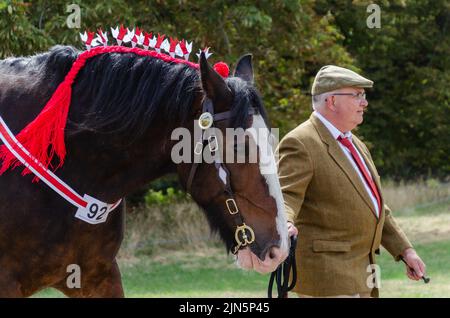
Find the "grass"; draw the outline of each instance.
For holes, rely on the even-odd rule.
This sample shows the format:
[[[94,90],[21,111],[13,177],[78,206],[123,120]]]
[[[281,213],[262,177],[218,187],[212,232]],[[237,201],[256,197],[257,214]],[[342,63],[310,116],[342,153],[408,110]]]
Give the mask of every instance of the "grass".
[[[448,263],[450,265],[450,240],[443,241],[438,241],[421,244],[417,244],[415,247],[418,253],[427,265],[427,276],[431,278],[430,284],[424,284],[423,281],[412,281],[406,278],[404,263],[398,263],[394,262],[391,256],[384,250],[378,260],[381,268],[381,277],[382,281],[380,291],[380,297],[450,297],[450,276]]]
[[[174,253],[164,259],[141,258],[138,263],[131,265],[120,263],[125,293],[126,297],[142,298],[147,297],[198,298],[223,297],[227,298],[240,297],[266,297],[269,275],[261,275],[255,272],[243,271],[235,267],[232,257],[227,257],[217,249],[210,249],[208,254],[203,255],[194,253]],[[385,250],[378,260],[381,270],[382,281],[380,291],[380,297],[450,297],[450,276],[448,272],[448,265],[450,261],[450,240],[417,245],[416,249],[427,264],[427,275],[432,278],[430,284],[425,284],[421,281],[417,282],[406,279],[404,263],[396,263]],[[54,290],[48,289],[36,295],[38,297],[58,297],[62,295]]]
[[[131,267],[123,266],[122,269],[125,288],[127,297],[266,297],[267,293],[268,275],[263,275],[253,272],[243,271],[235,267],[233,259],[224,255],[217,250],[212,250],[206,255],[190,255],[184,254],[174,255],[164,260],[143,260]],[[415,245],[416,249],[427,264],[427,275],[432,278],[430,284],[425,284],[421,281],[417,282],[407,279],[404,264],[395,262],[387,251],[383,251],[378,260],[381,270],[382,284],[380,290],[381,297],[450,297],[450,276],[448,270],[450,262],[450,240]]]
[[[144,259],[128,271],[126,266],[122,267],[125,273],[123,277],[127,297],[253,297],[264,296],[263,292],[265,284],[262,275],[252,272],[243,271],[237,268],[232,257],[226,257],[222,250],[211,249],[208,254],[200,255],[194,255],[183,253],[171,256],[164,260],[154,260]]]
[[[424,181],[419,181],[407,183],[404,182],[396,183],[390,180],[383,182],[382,190],[384,199],[393,211],[402,211],[411,207],[426,206],[432,202],[436,202],[450,199],[450,182],[440,183],[432,178]]]
[[[143,246],[138,254],[122,253],[119,260],[126,297],[206,297],[266,297],[269,276],[241,270],[236,267],[233,257],[226,255],[223,248],[213,244],[205,244],[198,248],[194,249],[190,247],[175,251],[160,251],[156,254],[153,248],[148,254]],[[396,263],[387,251],[383,250],[378,262],[381,268],[381,274],[382,282],[380,292],[380,297],[450,297],[450,275],[449,271],[450,257],[450,198],[433,204],[422,204],[414,208],[407,207],[395,212],[394,215],[413,243],[420,256],[427,263],[427,275],[432,278],[429,284],[409,280],[406,276],[404,263]],[[35,297],[60,297],[61,293],[47,288]]]

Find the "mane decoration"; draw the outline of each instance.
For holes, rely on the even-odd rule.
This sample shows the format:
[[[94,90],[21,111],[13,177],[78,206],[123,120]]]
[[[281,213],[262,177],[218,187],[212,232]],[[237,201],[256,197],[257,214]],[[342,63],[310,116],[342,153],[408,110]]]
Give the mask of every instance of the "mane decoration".
[[[148,33],[138,28],[131,30],[122,26],[111,29],[111,33],[118,45],[108,46],[108,40],[107,33],[98,28],[97,38],[94,33],[88,31],[80,34],[81,40],[85,43],[87,50],[79,54],[66,75],[37,117],[18,133],[15,139],[32,155],[34,160],[44,167],[56,170],[64,164],[66,153],[64,135],[72,94],[72,86],[79,72],[90,58],[99,55],[109,53],[131,53],[142,56],[150,56],[168,63],[184,64],[198,70],[200,65],[189,61],[189,56],[192,50],[192,42],[170,38],[170,43],[164,34],[155,36],[152,32]],[[4,144],[0,148],[0,158],[2,162],[0,168],[0,176],[10,168],[22,165]],[[228,77],[230,68],[223,62],[217,62],[213,68],[223,77]],[[59,160],[55,167],[50,165],[56,154]],[[211,54],[208,47],[203,51],[207,59]],[[21,174],[25,175],[32,172],[26,167]],[[121,44],[131,42],[132,47],[126,47]],[[32,181],[36,182],[39,180],[36,176]],[[164,49],[168,54],[161,53]],[[198,58],[202,51],[199,49]]]

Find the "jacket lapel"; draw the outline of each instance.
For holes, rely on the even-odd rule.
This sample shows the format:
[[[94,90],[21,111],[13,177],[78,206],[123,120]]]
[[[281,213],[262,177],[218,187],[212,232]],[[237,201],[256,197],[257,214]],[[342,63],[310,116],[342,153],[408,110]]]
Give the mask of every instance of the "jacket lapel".
[[[311,115],[310,119],[320,136],[322,140],[328,147],[328,152],[333,159],[336,163],[343,171],[355,189],[359,194],[371,210],[373,215],[376,217],[376,212],[372,202],[360,178],[355,170],[345,155],[342,150],[334,139],[332,135],[323,123],[315,116]],[[363,159],[367,162],[366,158]]]

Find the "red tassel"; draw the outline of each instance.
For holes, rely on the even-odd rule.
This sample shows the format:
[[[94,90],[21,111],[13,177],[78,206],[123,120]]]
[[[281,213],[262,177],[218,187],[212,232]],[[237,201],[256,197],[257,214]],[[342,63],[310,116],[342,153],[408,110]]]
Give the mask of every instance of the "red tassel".
[[[71,94],[72,88],[68,81],[64,81],[59,86],[37,118],[23,129],[16,137],[21,144],[45,167],[49,166],[55,154],[59,157],[59,161],[58,165],[54,169],[61,167],[64,162],[66,151],[64,140],[64,131],[71,99]],[[21,164],[9,151],[4,145],[0,150],[0,157],[3,161],[0,170],[0,175],[4,173],[9,167],[15,167]],[[30,169],[25,168],[22,174],[25,175],[31,173]]]

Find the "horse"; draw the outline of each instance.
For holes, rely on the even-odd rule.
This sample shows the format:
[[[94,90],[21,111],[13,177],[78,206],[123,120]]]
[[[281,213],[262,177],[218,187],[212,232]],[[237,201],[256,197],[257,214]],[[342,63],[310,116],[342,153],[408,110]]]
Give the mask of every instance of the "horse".
[[[212,231],[218,233],[229,253],[234,253],[240,267],[266,273],[275,269],[285,258],[288,252],[287,229],[280,186],[276,176],[261,173],[260,161],[240,163],[175,163],[171,157],[171,149],[177,141],[170,138],[172,130],[180,126],[193,131],[199,117],[207,110],[217,115],[224,114],[215,124],[222,132],[231,127],[246,129],[256,124],[268,128],[267,116],[259,93],[254,85],[251,55],[245,55],[237,61],[233,75],[225,79],[209,65],[204,53],[200,54],[198,68],[152,56],[135,54],[131,51],[99,54],[87,60],[73,84],[64,137],[67,153],[64,163],[59,165],[54,157],[50,164],[54,174],[72,188],[91,195],[102,202],[114,203],[141,188],[153,180],[169,173],[176,173],[182,186],[203,210]],[[124,297],[120,273],[116,258],[125,230],[125,201],[118,203],[103,223],[91,224],[76,216],[76,208],[38,178],[17,169],[4,169],[0,178],[0,297],[28,297],[44,288],[52,287],[71,297]],[[73,47],[56,45],[46,52],[27,57],[13,57],[0,61],[0,115],[14,136],[39,115],[82,52]],[[80,285],[75,288],[67,284],[68,268],[72,263],[80,267]],[[225,172],[226,181],[218,177]]]

